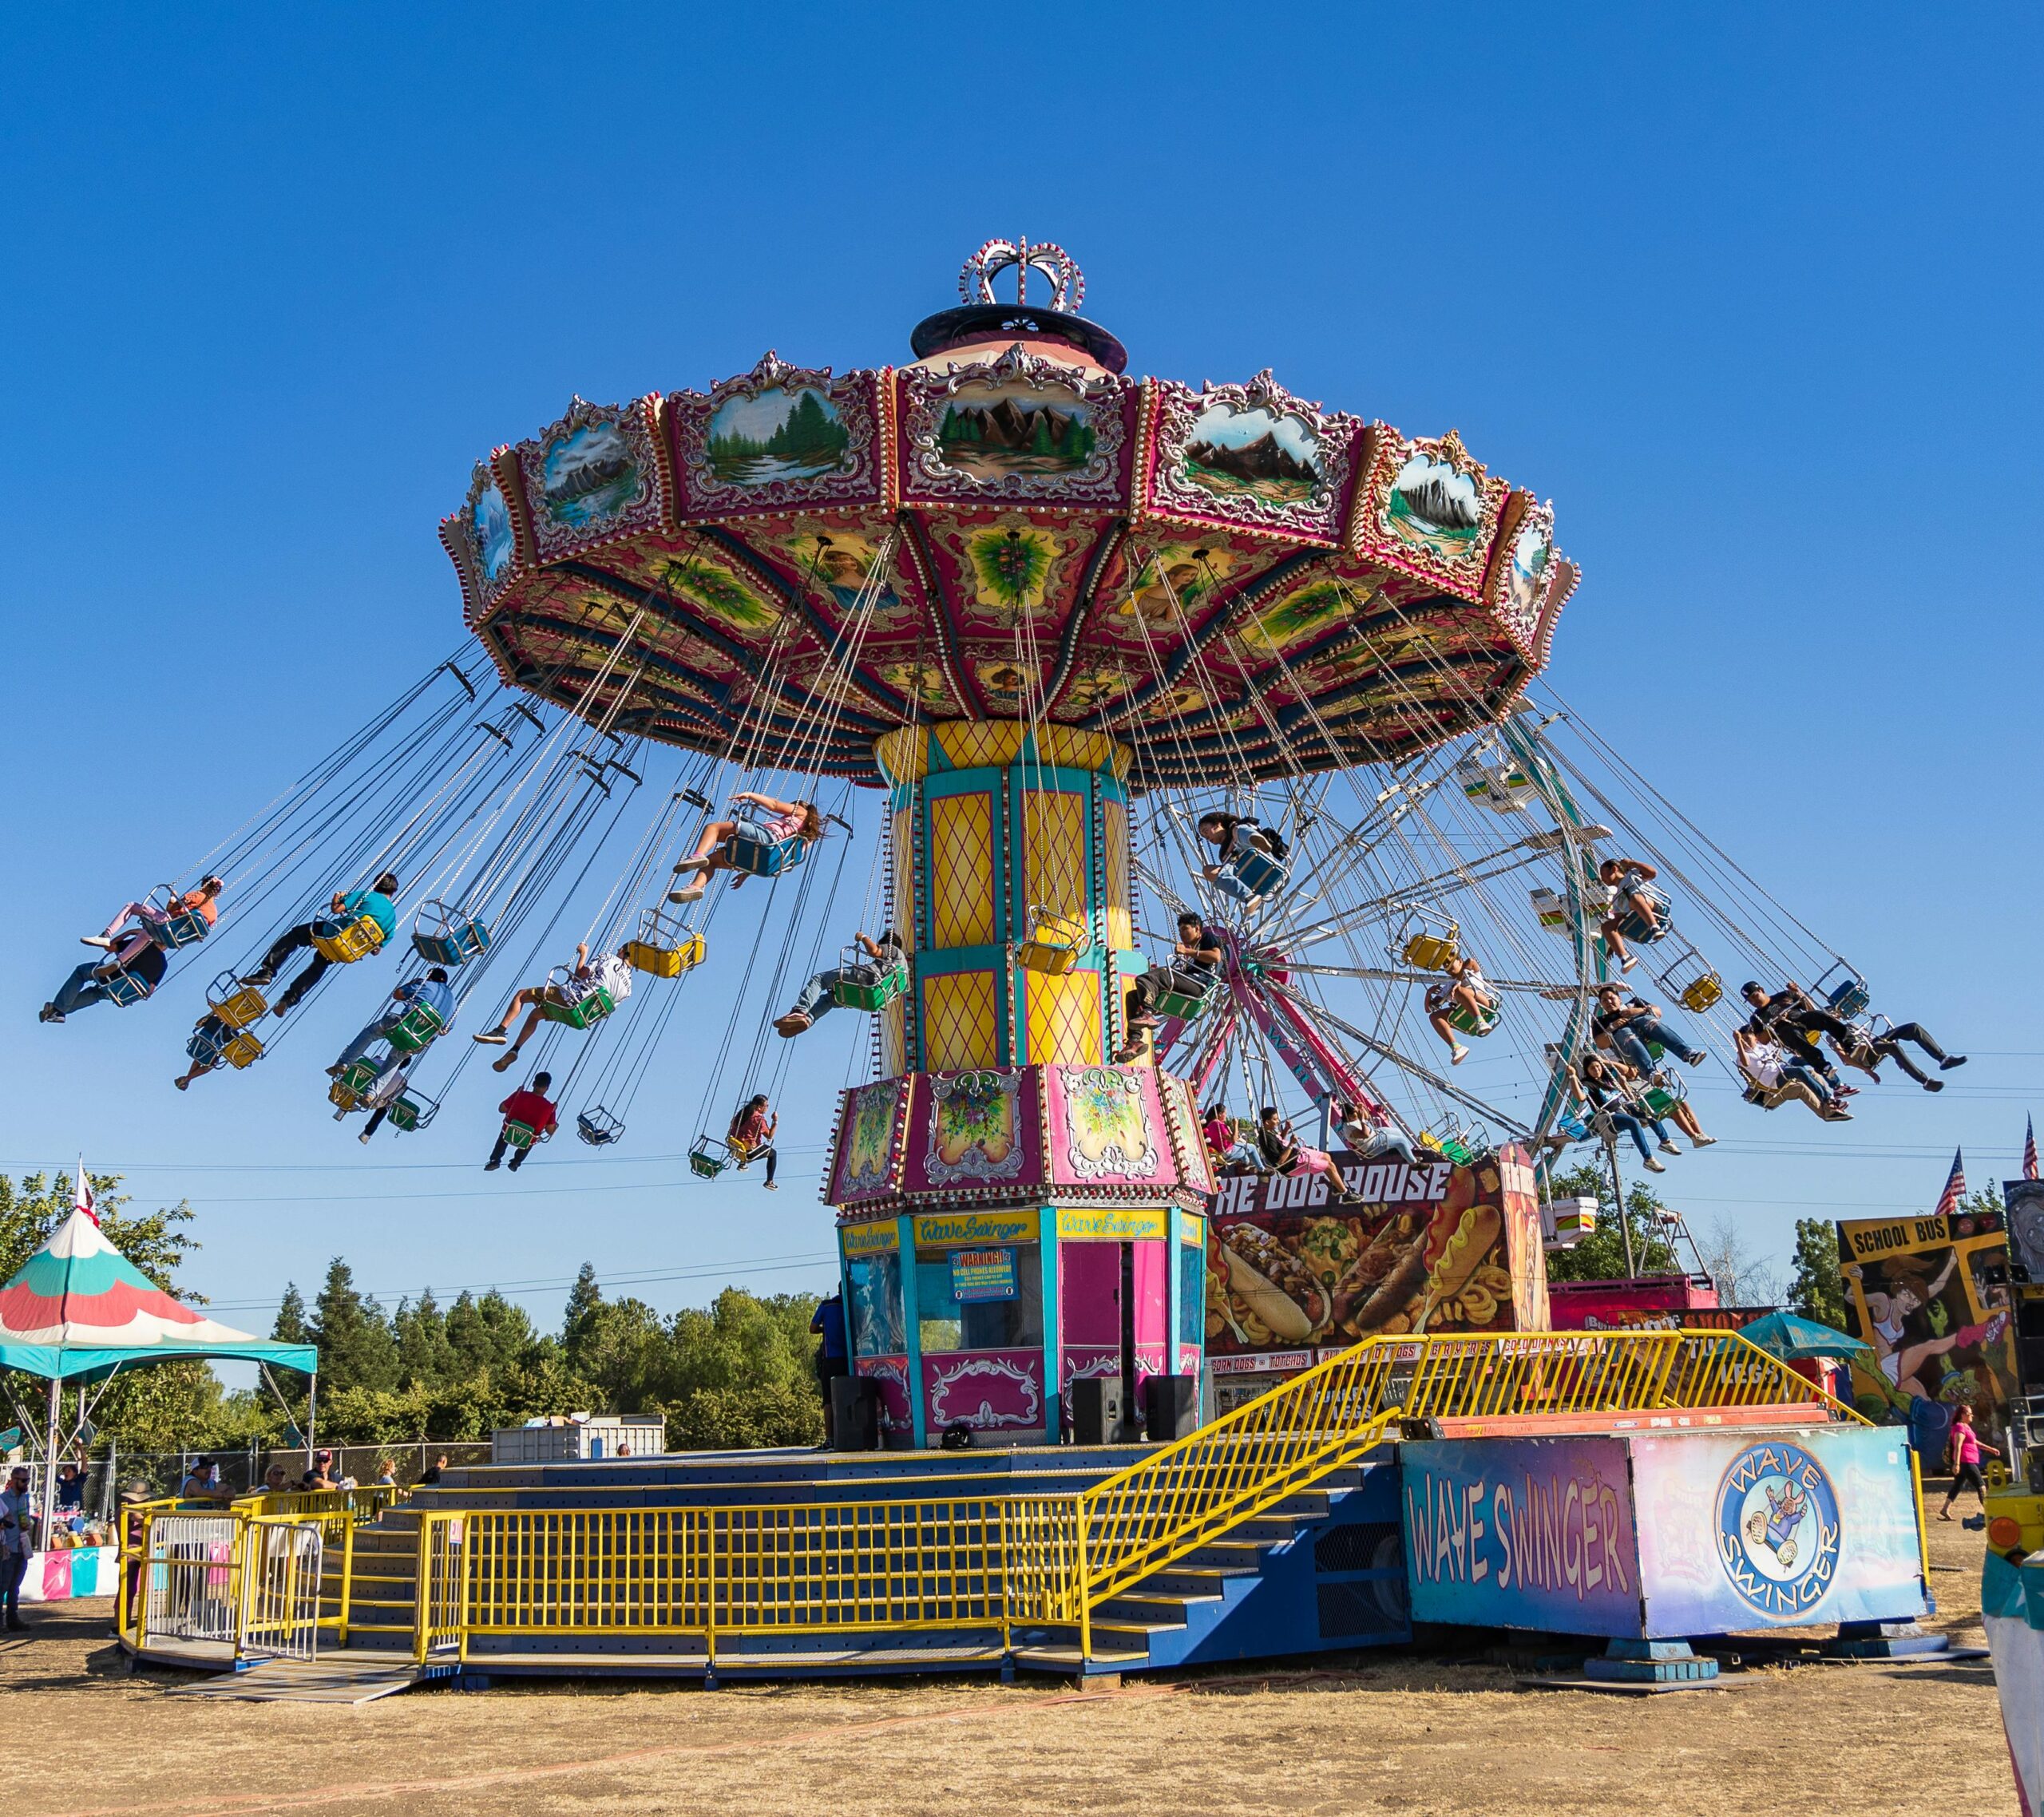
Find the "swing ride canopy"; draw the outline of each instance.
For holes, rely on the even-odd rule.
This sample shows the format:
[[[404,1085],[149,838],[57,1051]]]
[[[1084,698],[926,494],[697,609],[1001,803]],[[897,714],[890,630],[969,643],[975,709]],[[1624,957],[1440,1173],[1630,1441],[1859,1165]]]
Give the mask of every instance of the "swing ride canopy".
[[[1083,280],[1058,247],[991,240],[961,275],[965,301],[916,329],[912,365],[838,374],[765,356],[749,374],[614,407],[576,400],[558,423],[477,465],[464,506],[441,526],[464,585],[466,614],[508,681],[592,719],[619,705],[615,730],[719,754],[740,750],[747,766],[881,782],[873,740],[907,722],[1020,718],[1111,733],[1131,747],[1135,786],[1234,782],[1397,759],[1502,718],[1539,669],[1578,572],[1555,548],[1551,507],[1487,471],[1454,433],[1421,437],[1292,395],[1270,375],[1201,388],[1127,374],[1121,343],[1076,314]],[[1053,307],[1024,301],[1032,269],[1051,279]],[[993,275],[1012,269],[1019,300],[995,303]]]
[[[208,1318],[154,1286],[123,1257],[85,1211],[75,1209],[0,1290],[0,1365],[59,1380],[101,1379],[122,1368],[195,1358],[239,1358],[278,1365],[309,1374],[317,1372],[315,1347],[261,1340]]]

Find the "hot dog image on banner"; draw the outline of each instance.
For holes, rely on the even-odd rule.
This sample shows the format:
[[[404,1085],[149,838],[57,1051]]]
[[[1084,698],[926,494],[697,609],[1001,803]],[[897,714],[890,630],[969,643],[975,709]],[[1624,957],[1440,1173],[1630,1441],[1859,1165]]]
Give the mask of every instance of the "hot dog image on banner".
[[[1469,1166],[1440,1161],[1365,1163],[1345,1153],[1332,1158],[1361,1203],[1336,1203],[1325,1174],[1226,1176],[1221,1181],[1210,1222],[1206,1277],[1206,1350],[1215,1359],[1260,1359],[1271,1370],[1300,1367],[1274,1356],[1301,1346],[1333,1349],[1374,1335],[1541,1328],[1546,1322],[1543,1299],[1537,1204],[1519,1185],[1526,1166],[1515,1148]]]

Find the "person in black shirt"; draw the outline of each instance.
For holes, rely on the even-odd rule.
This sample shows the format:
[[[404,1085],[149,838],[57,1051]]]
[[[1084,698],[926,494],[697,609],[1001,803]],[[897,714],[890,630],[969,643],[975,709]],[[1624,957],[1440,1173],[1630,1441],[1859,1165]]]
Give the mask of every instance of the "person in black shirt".
[[[1124,1002],[1130,1039],[1115,1056],[1118,1063],[1125,1063],[1139,1055],[1150,1034],[1159,1023],[1155,1005],[1167,992],[1204,998],[1216,980],[1223,955],[1218,936],[1208,929],[1198,912],[1189,911],[1179,914],[1172,958],[1166,964],[1151,966],[1136,978],[1126,993]]]
[[[1858,1047],[1857,1038],[1846,1024],[1787,990],[1770,997],[1755,980],[1741,985],[1741,996],[1753,1012],[1745,1026],[1748,1032],[1765,1040],[1777,1041],[1793,1058],[1822,1078],[1836,1099],[1854,1095],[1855,1088],[1844,1086],[1835,1067],[1816,1045],[1816,1035],[1829,1032],[1851,1048]]]

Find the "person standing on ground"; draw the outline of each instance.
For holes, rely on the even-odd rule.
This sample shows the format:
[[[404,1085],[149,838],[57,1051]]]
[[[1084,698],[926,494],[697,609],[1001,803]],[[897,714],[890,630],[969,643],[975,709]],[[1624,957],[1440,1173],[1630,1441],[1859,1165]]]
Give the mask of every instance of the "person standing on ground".
[[[1963,1488],[1971,1486],[1979,1498],[1984,1513],[1984,1479],[1982,1469],[1983,1453],[2000,1456],[1999,1448],[1983,1442],[1972,1423],[1974,1410],[1970,1405],[1960,1407],[1948,1437],[1948,1451],[1953,1469],[1951,1484],[1939,1518],[1944,1522],[1952,1520],[1951,1509]]]
[[[815,1367],[822,1398],[826,1447],[835,1444],[835,1437],[832,1387],[834,1379],[850,1375],[850,1366],[842,1298],[841,1290],[821,1300],[809,1326],[812,1334],[820,1336],[821,1343],[815,1356]]]
[[[5,1490],[0,1490],[0,1613],[7,1631],[21,1631],[27,1627],[19,1612],[20,1589],[32,1548],[33,1498],[30,1489],[30,1472],[26,1466],[16,1466],[10,1471]]]

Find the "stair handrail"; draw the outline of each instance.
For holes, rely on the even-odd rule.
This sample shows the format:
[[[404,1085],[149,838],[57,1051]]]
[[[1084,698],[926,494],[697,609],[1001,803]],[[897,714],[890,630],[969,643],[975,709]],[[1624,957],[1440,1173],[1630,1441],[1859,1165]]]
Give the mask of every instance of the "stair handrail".
[[[1408,1420],[1600,1415],[1669,1407],[1820,1404],[1828,1418],[1865,1420],[1737,1332],[1682,1328],[1671,1330],[1373,1336],[1318,1364],[1206,1426],[1107,1477],[1079,1497],[1087,1554],[1075,1595],[1090,1610],[1230,1528],[1318,1482],[1382,1440],[1396,1424]]]

